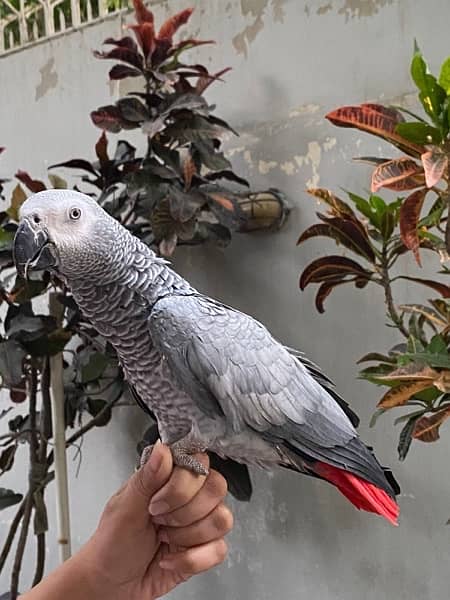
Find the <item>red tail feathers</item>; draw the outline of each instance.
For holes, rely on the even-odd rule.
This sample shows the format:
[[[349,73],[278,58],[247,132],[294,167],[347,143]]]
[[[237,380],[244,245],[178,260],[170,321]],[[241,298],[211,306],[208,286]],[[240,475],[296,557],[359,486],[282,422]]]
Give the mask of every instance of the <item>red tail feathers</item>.
[[[314,469],[317,473],[336,486],[345,497],[355,506],[360,509],[378,514],[384,517],[394,525],[398,525],[399,508],[397,504],[385,491],[366,481],[346,471],[324,463],[319,462],[315,464]]]

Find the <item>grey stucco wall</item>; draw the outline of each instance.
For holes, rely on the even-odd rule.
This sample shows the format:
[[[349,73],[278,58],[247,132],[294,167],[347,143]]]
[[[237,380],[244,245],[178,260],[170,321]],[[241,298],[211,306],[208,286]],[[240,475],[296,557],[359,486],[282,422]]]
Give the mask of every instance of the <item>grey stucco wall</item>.
[[[295,247],[299,231],[312,222],[316,205],[303,193],[307,184],[363,191],[368,185],[368,170],[351,165],[350,157],[382,151],[382,144],[348,130],[337,130],[322,119],[325,112],[341,104],[374,100],[410,102],[412,89],[407,70],[415,36],[434,67],[449,54],[448,31],[450,8],[447,0],[194,0],[193,33],[218,40],[217,46],[201,50],[216,67],[233,66],[226,83],[212,88],[209,97],[242,135],[227,142],[235,166],[258,188],[279,187],[287,193],[295,209],[285,229],[275,236],[237,237],[228,249],[182,249],[176,255],[176,267],[202,289],[262,320],[283,342],[300,348],[322,365],[361,416],[361,436],[376,448],[381,461],[392,464],[402,486],[400,528],[394,528],[375,516],[357,512],[330,486],[288,473],[270,474],[254,471],[255,495],[250,505],[232,503],[236,519],[227,562],[217,570],[194,579],[172,594],[171,598],[264,599],[424,599],[443,600],[448,597],[449,529],[443,525],[450,515],[448,465],[450,435],[444,428],[441,442],[432,446],[414,444],[406,463],[399,464],[396,458],[397,433],[388,415],[374,429],[368,430],[368,423],[378,392],[356,378],[355,361],[369,349],[384,349],[395,340],[392,331],[383,327],[382,299],[377,289],[367,293],[343,289],[332,294],[323,317],[314,312],[312,291],[300,294],[297,276],[304,265],[327,249],[324,241]],[[46,166],[64,158],[86,155],[99,134],[87,118],[90,110],[106,102],[120,90],[106,83],[107,64],[92,59],[91,50],[110,34],[120,35],[119,18],[22,51],[0,60],[0,143],[9,149],[0,163],[3,174],[19,167],[44,177]],[[135,444],[143,425],[138,409],[119,409],[111,426],[84,440],[82,465],[76,477],[76,462],[71,462],[71,514],[75,548],[93,531],[103,504],[133,469]],[[15,471],[1,480],[2,484],[21,489],[25,475]],[[178,1],[156,3],[158,17],[185,5]],[[49,534],[48,567],[56,566],[55,531]],[[0,513],[1,540],[13,510]],[[33,548],[28,549],[24,588],[29,581]],[[7,577],[1,576],[0,592],[7,588]],[[412,273],[417,269],[405,259],[404,266]],[[403,286],[401,296],[407,298],[411,288]]]

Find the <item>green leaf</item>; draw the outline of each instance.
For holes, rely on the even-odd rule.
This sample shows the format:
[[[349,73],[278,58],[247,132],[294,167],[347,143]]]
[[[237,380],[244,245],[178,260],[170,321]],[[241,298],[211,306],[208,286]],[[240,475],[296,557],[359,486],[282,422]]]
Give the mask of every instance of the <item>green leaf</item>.
[[[450,369],[450,356],[441,354],[433,354],[426,352],[417,352],[415,353],[405,353],[402,357],[412,360],[416,362],[422,362],[432,367],[447,369]]]
[[[442,64],[440,73],[438,81],[439,85],[444,89],[447,95],[450,95],[450,56]]]
[[[19,221],[19,215],[18,217],[19,210],[24,201],[26,200],[27,196],[20,184],[17,184],[12,193],[11,199],[11,203],[9,207],[6,212],[11,219],[15,221]]]
[[[84,383],[96,380],[102,376],[109,362],[108,358],[103,354],[98,352],[94,352],[89,355],[87,363],[82,366],[81,371],[81,382]]]
[[[412,440],[412,436],[414,429],[418,416],[412,416],[407,422],[400,433],[398,447],[397,449],[400,462],[401,461],[405,460],[411,444]]]
[[[0,455],[0,476],[7,471],[11,470],[12,466],[13,466],[14,462],[15,453],[17,449],[17,444],[12,444],[3,450]]]
[[[193,145],[195,151],[199,156],[203,164],[209,169],[214,171],[218,171],[231,168],[231,163],[225,157],[223,153],[215,151],[213,143],[209,140],[198,140]]]
[[[14,340],[7,340],[0,343],[0,374],[3,382],[6,386],[11,387],[21,382],[23,373],[22,372],[22,361],[26,355],[25,351],[19,343]]]
[[[417,399],[422,401],[428,404],[432,404],[442,393],[441,391],[433,387],[416,393],[414,397]]]
[[[11,294],[14,302],[18,304],[26,303],[33,298],[43,293],[47,289],[49,281],[48,273],[41,279],[28,279],[26,280],[18,276],[17,277],[13,288]]]
[[[441,335],[436,335],[432,337],[432,338],[429,344],[426,349],[426,351],[432,354],[443,354],[447,355],[448,353],[447,349],[447,345],[444,339]]]
[[[348,196],[354,203],[356,207],[374,226],[378,228],[380,224],[376,220],[376,213],[374,214],[371,206],[369,202],[363,198],[351,192],[347,192]],[[376,222],[372,221],[374,217]]]
[[[411,65],[411,75],[419,91],[419,98],[425,111],[432,119],[435,124],[440,127],[439,117],[442,111],[442,105],[446,97],[446,92],[438,83],[435,77],[429,73],[428,67],[417,45],[415,45],[415,50]]]
[[[12,489],[0,488],[0,510],[4,509],[19,503],[23,498],[23,494],[15,493]]]
[[[61,177],[55,174],[49,174],[48,177],[49,180],[52,185],[53,188],[58,189],[67,189],[67,181],[65,180]]]
[[[0,251],[12,250],[12,244],[14,239],[15,233],[12,231],[6,230],[2,228],[0,228]]]
[[[439,129],[422,122],[406,122],[404,123],[400,123],[396,126],[395,131],[407,140],[420,144],[428,144],[432,143],[437,144],[441,143],[442,137]]]
[[[370,352],[359,359],[356,364],[360,364],[364,362],[373,361],[378,361],[384,363],[388,363],[392,364],[395,363],[395,359],[393,357],[384,355],[380,353],[374,352]]]
[[[369,425],[370,428],[374,427],[379,417],[387,411],[383,409],[377,409],[373,414],[370,420]]]
[[[399,417],[394,420],[394,425],[397,425],[404,422],[408,420],[412,417],[418,417],[422,415],[428,410],[424,408],[413,412],[408,413]]]
[[[428,70],[427,65],[424,60],[420,50],[416,42],[415,41],[414,48],[414,53],[410,69],[412,78],[414,82],[420,91],[424,91],[426,88],[426,80],[425,78]]]

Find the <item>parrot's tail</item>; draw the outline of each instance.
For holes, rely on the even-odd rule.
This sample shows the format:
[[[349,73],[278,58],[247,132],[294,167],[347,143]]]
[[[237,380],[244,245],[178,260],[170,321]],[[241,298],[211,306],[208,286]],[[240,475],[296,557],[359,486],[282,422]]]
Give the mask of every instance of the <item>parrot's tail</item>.
[[[344,470],[322,462],[316,462],[314,465],[314,472],[336,486],[345,497],[356,507],[360,509],[381,515],[394,525],[398,525],[399,507],[393,498],[390,497],[387,492],[357,476]]]

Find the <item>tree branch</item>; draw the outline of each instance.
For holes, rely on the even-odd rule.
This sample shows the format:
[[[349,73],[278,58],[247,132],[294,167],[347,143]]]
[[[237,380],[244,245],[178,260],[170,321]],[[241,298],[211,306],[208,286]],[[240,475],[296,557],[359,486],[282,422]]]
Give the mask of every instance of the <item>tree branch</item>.
[[[20,533],[15,556],[11,578],[10,599],[16,600],[18,593],[19,580],[23,557],[27,539],[33,505],[33,494],[36,488],[35,473],[37,458],[36,414],[37,386],[37,371],[34,365],[31,369],[29,380],[30,384],[29,403],[30,436],[29,443],[29,458],[30,462],[29,475],[29,489],[26,500]]]
[[[35,572],[32,584],[32,587],[36,586],[42,579],[44,574],[45,563],[46,551],[46,537],[44,531],[36,535],[37,547],[37,556]]]
[[[23,516],[27,499],[27,495],[22,501],[15,515],[10,527],[7,537],[3,546],[2,551],[0,555],[0,575],[2,571],[8,557],[10,551],[17,531]]]

